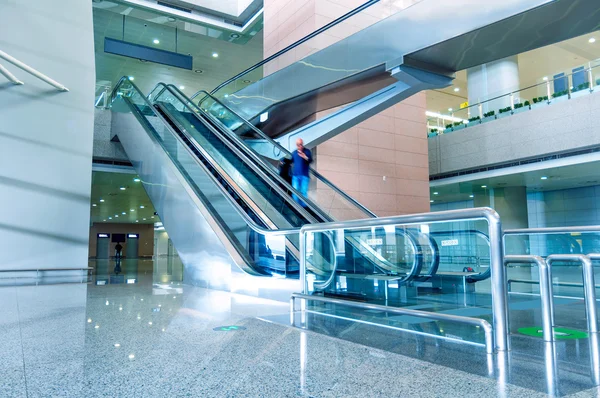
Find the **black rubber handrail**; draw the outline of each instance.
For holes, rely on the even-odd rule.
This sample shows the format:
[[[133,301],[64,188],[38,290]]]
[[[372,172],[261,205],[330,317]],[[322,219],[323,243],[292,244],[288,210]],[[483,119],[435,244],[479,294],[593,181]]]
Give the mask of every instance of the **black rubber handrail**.
[[[212,95],[225,86],[245,75],[257,69],[263,65],[273,60],[313,38],[344,21],[379,2],[381,0],[369,0],[363,4],[313,32],[283,49],[270,56],[222,83],[209,93]],[[193,99],[202,92],[200,90],[190,98]]]

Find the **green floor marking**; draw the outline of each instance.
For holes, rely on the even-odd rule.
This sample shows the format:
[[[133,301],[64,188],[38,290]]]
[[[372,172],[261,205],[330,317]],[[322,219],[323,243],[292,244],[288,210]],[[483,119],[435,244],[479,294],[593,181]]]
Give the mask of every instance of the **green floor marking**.
[[[554,336],[556,340],[563,339],[577,339],[588,338],[588,334],[582,331],[563,328],[554,328]],[[519,328],[518,332],[525,335],[543,338],[543,330],[539,327],[526,327],[524,328]]]
[[[231,326],[223,326],[215,328],[212,329],[215,331],[230,331],[241,330],[245,330],[246,328],[242,326],[237,326],[233,325]]]

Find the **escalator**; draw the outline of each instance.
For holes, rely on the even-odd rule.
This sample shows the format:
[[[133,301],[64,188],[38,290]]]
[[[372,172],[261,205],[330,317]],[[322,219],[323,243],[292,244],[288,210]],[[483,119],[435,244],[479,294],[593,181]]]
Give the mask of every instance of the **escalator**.
[[[188,270],[202,269],[204,273],[218,272],[219,262],[225,263],[228,255],[237,268],[252,276],[298,277],[298,260],[300,256],[299,227],[308,223],[332,221],[333,217],[307,198],[305,208],[292,200],[291,194],[296,192],[280,178],[269,164],[251,159],[251,150],[235,140],[235,135],[224,132],[217,123],[203,116],[200,110],[189,107],[188,100],[167,86],[150,101],[128,79],[122,79],[112,95],[113,125],[119,132],[119,138],[144,184],[146,190]],[[340,243],[335,241],[327,234],[321,234],[314,244],[319,250],[314,250],[307,263],[307,268],[321,279],[314,286],[325,286],[337,270],[367,274],[376,272],[399,275],[406,279],[417,276],[421,269],[421,262],[415,249],[412,261],[400,261],[392,263],[384,257],[368,252],[360,241],[348,239]],[[411,236],[400,232],[399,238],[410,242]],[[351,250],[342,250],[349,245]]]

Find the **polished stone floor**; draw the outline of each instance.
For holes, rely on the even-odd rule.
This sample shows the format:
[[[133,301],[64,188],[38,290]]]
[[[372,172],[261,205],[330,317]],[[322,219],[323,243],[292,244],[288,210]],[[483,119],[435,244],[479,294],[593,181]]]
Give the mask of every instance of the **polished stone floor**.
[[[480,348],[427,338],[416,338],[410,334],[318,314],[295,314],[296,327],[290,327],[289,304],[183,285],[181,265],[176,259],[161,259],[156,261],[125,260],[116,274],[113,263],[92,263],[98,272],[90,284],[70,284],[0,287],[0,397],[495,397],[544,397],[549,387],[545,375],[543,344],[515,338],[519,351],[508,358],[489,356]],[[557,395],[584,397],[600,396],[598,389],[592,389],[587,374],[587,342],[558,346],[558,358]],[[535,351],[520,346],[538,346],[540,355],[528,354]],[[579,367],[570,364],[580,361]]]

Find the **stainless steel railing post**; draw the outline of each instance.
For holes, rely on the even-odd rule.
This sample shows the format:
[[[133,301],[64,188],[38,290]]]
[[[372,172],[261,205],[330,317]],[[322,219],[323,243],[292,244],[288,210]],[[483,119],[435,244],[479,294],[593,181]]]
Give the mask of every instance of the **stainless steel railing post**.
[[[510,346],[508,316],[508,298],[506,273],[504,265],[503,247],[501,222],[498,213],[489,208],[485,215],[489,225],[490,253],[491,281],[491,286],[493,317],[493,324],[495,344],[496,351],[506,351],[510,350]]]
[[[593,268],[591,259],[587,256],[579,254],[554,254],[547,257],[546,261],[550,268],[551,264],[556,261],[561,261],[579,263],[582,265],[582,269],[584,290],[584,296],[588,329],[589,333],[598,333],[597,315],[596,306],[596,301],[595,284]]]
[[[542,323],[543,337],[544,341],[549,342],[554,341],[553,330],[554,322],[553,299],[553,289],[551,281],[551,277],[550,268],[544,259],[540,256],[526,255],[509,255],[504,257],[504,263],[507,267],[510,264],[524,263],[537,265],[539,273],[542,316]]]

